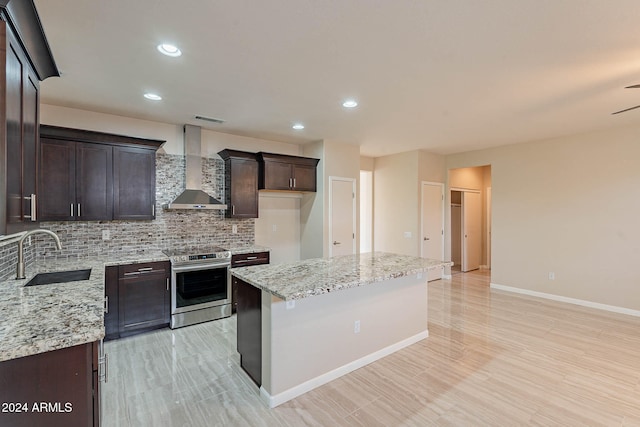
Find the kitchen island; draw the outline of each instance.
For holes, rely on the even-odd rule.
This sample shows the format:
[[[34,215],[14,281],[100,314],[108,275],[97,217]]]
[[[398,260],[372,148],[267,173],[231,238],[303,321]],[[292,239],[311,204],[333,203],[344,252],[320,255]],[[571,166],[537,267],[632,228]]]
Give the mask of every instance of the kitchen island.
[[[249,267],[232,271],[234,283],[239,287],[237,327],[238,347],[243,368],[260,388],[261,395],[270,407],[274,407],[367,364],[428,337],[427,320],[427,270],[440,269],[453,263],[395,254],[375,252],[363,254],[305,260],[293,263]]]

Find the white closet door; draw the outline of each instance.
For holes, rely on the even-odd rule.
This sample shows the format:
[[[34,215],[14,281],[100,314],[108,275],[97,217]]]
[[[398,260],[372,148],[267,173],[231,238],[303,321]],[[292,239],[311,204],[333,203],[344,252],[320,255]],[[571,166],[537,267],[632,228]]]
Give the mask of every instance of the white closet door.
[[[462,209],[463,223],[462,242],[463,250],[462,271],[466,272],[472,270],[479,269],[481,260],[481,243],[482,239],[481,235],[482,229],[481,224],[482,210],[481,196],[479,192],[470,192],[466,191],[462,193]]]

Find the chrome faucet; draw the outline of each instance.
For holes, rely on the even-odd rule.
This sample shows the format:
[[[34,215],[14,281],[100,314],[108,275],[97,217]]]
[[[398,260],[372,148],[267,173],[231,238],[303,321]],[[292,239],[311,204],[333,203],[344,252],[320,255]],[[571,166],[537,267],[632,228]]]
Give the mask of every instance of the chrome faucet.
[[[16,279],[26,279],[25,273],[24,254],[24,242],[26,238],[34,234],[40,233],[49,235],[53,237],[56,243],[57,249],[61,250],[62,248],[60,240],[57,234],[49,230],[43,229],[36,229],[27,232],[22,236],[18,242],[18,255],[17,272]]]

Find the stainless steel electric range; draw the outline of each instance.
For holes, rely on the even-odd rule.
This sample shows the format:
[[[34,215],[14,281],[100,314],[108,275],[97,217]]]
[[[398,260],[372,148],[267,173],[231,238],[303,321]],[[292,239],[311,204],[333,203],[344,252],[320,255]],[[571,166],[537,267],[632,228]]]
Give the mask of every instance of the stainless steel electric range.
[[[228,278],[228,271],[231,259],[231,252],[219,247],[173,250],[163,251],[171,260],[171,318],[170,327],[174,329],[180,327],[231,316],[232,311],[231,302],[231,287]]]

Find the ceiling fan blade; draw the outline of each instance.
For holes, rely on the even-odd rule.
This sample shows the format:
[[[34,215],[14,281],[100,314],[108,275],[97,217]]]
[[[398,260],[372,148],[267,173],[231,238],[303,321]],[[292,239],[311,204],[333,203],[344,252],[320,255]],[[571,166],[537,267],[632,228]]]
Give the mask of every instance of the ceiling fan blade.
[[[625,112],[636,109],[640,108],[640,105],[638,105],[633,107],[625,109],[612,113],[612,115],[613,115]]]
[[[625,87],[626,88],[640,88],[640,84],[635,84],[637,85],[633,85]]]

